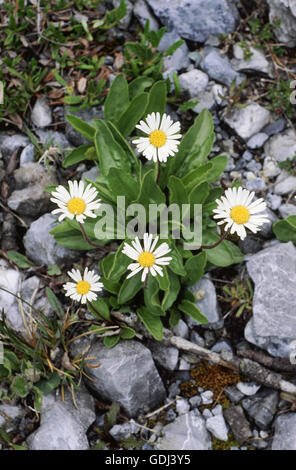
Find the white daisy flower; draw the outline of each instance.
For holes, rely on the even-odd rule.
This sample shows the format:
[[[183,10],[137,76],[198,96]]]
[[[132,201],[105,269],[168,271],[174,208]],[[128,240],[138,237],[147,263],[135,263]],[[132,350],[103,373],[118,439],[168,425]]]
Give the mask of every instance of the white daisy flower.
[[[52,211],[53,214],[61,213],[58,220],[61,221],[67,217],[71,219],[75,218],[80,223],[84,223],[84,218],[89,217],[95,218],[96,214],[92,212],[100,207],[100,199],[95,200],[98,194],[95,188],[90,183],[85,189],[83,180],[78,183],[78,181],[69,181],[69,191],[61,185],[58,186],[54,192],[53,190],[51,201],[57,204],[59,208]]]
[[[230,230],[231,235],[236,232],[242,240],[246,237],[246,227],[254,233],[256,233],[259,229],[259,227],[268,221],[267,213],[263,213],[266,209],[266,204],[261,197],[253,202],[252,203],[255,193],[239,187],[240,188],[229,188],[221,198],[216,200],[218,207],[213,210],[215,219],[223,219],[216,223],[219,225],[226,224],[225,231]]]
[[[178,151],[179,139],[183,136],[178,133],[180,130],[180,122],[173,122],[169,115],[165,114],[161,116],[159,112],[155,113],[154,112],[146,116],[145,121],[141,120],[139,124],[135,126],[147,135],[148,133],[148,137],[140,137],[132,141],[137,145],[138,151],[144,155],[149,160],[163,162],[167,161],[168,156],[173,156]]]
[[[69,271],[68,274],[75,282],[68,282],[62,286],[67,291],[65,295],[74,300],[79,301],[84,305],[87,301],[91,302],[97,299],[97,295],[95,292],[101,291],[103,287],[103,283],[99,282],[100,277],[93,271],[89,271],[88,268],[85,268],[83,278],[79,270],[72,269],[72,271]]]
[[[154,276],[158,275],[163,276],[162,265],[169,265],[172,258],[163,256],[171,251],[167,243],[162,243],[159,247],[155,249],[157,243],[159,238],[158,236],[152,241],[153,235],[151,234],[145,233],[143,239],[144,248],[143,249],[137,236],[132,243],[133,247],[126,243],[124,245],[122,252],[132,259],[136,261],[135,263],[131,263],[127,268],[132,271],[127,277],[127,279],[133,276],[143,269],[141,281],[144,282],[149,272]]]

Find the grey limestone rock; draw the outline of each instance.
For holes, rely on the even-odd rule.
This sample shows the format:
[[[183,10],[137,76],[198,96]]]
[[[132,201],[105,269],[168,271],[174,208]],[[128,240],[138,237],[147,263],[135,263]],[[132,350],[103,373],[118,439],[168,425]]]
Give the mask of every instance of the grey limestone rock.
[[[151,353],[145,346],[134,340],[127,340],[121,341],[114,347],[110,349],[106,348],[100,340],[94,343],[88,352],[88,356],[96,358],[93,360],[89,360],[89,364],[102,364],[97,368],[86,368],[86,373],[94,381],[88,381],[88,384],[95,394],[108,401],[118,401],[124,410],[129,416],[133,417],[137,416],[140,412],[145,411],[161,403],[166,398],[166,394],[164,386],[153,361]]]
[[[264,250],[252,256],[247,263],[247,269],[249,274],[254,282],[255,286],[253,301],[253,325],[256,335],[264,337],[277,337],[279,338],[296,337],[296,319],[295,315],[296,295],[295,285],[296,281],[296,249],[292,242],[287,243],[280,243]]]
[[[277,28],[274,28],[275,35],[279,41],[285,43],[288,47],[292,47],[296,46],[296,5],[295,0],[267,0],[269,7],[269,19],[271,24],[272,24],[280,19],[280,23]]]
[[[244,80],[244,76],[233,69],[231,64],[227,56],[222,54],[219,49],[214,48],[208,45],[203,51],[202,56],[203,56],[202,60],[200,64],[201,69],[205,72],[214,80],[225,85],[230,86],[235,79],[238,85]]]
[[[239,19],[238,11],[233,2],[225,0],[162,0],[161,2],[157,0],[147,0],[155,15],[160,18],[161,22],[167,26],[174,27],[183,38],[199,42],[203,42],[207,40],[210,35],[216,35],[234,32]]]
[[[296,450],[296,413],[286,413],[288,414],[283,414],[277,417],[275,421],[275,431],[273,440],[272,445],[272,450]]]
[[[244,409],[248,415],[255,423],[260,429],[268,429],[273,419],[276,412],[279,399],[279,393],[274,390],[264,389],[260,391],[254,396],[242,399],[242,405]]]
[[[74,405],[71,394],[66,392],[64,401],[53,393],[43,396],[40,427],[32,434],[27,439],[29,450],[85,450],[89,449],[89,445],[86,433],[89,426],[95,421],[94,402],[93,397],[84,389],[80,391],[75,391],[75,399],[78,409]]]
[[[255,134],[261,131],[261,129],[269,123],[270,117],[270,112],[266,109],[255,102],[250,102],[246,107],[242,108],[237,108],[229,114],[224,115],[224,120],[242,139],[247,140]]]
[[[71,250],[63,246],[57,244],[53,236],[49,233],[56,225],[56,218],[51,214],[46,213],[42,216],[32,223],[23,240],[27,256],[38,265],[44,264],[48,266],[55,264],[65,263],[69,264],[79,257],[79,252],[77,251]]]
[[[207,430],[204,418],[195,410],[194,410],[180,416],[173,422],[165,426],[162,431],[162,437],[158,439],[156,446],[157,450],[211,450],[212,447],[210,435]]]

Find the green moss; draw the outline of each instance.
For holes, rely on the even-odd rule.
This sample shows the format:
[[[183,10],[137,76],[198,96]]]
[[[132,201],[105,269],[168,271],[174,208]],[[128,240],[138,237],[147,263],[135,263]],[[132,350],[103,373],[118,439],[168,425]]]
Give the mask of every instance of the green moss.
[[[228,440],[226,441],[222,441],[218,439],[215,437],[213,437],[213,450],[230,450],[231,447],[240,447],[240,445],[234,438],[231,434],[228,434]]]

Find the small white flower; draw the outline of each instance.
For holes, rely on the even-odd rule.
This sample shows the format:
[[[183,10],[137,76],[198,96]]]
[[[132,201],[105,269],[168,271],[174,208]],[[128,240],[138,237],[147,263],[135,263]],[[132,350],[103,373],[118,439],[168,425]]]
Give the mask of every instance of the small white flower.
[[[242,240],[246,237],[246,227],[254,233],[256,233],[259,229],[259,227],[268,221],[267,213],[263,213],[266,209],[266,204],[261,197],[253,202],[252,203],[255,193],[239,187],[240,188],[229,188],[221,198],[216,200],[218,207],[213,210],[215,219],[223,219],[216,223],[219,225],[226,224],[225,231],[230,230],[231,235],[236,232]]]
[[[61,213],[58,220],[61,221],[67,217],[71,219],[75,217],[78,222],[83,223],[86,217],[96,218],[96,214],[92,212],[100,207],[100,199],[95,200],[98,194],[95,188],[90,183],[85,189],[83,180],[78,183],[77,181],[69,181],[69,192],[64,186],[60,185],[52,193],[51,201],[57,204],[59,208],[52,211],[53,214]]]
[[[143,249],[137,236],[132,243],[133,247],[126,243],[124,245],[122,252],[132,259],[136,261],[136,262],[129,265],[128,268],[131,272],[127,277],[127,279],[133,276],[143,269],[141,281],[144,282],[149,271],[154,276],[158,275],[163,276],[163,271],[160,265],[169,265],[172,258],[163,256],[171,251],[167,243],[162,243],[159,247],[155,249],[157,243],[159,238],[158,236],[152,241],[153,235],[151,234],[145,233],[143,239],[144,248]]]
[[[148,133],[148,137],[140,137],[132,141],[137,145],[138,151],[144,155],[149,160],[163,162],[167,161],[168,156],[173,156],[178,151],[179,139],[183,136],[178,133],[180,130],[180,122],[173,122],[169,115],[165,114],[161,117],[159,112],[155,113],[154,112],[146,116],[145,121],[141,120],[139,124],[135,126],[147,135]]]
[[[79,301],[84,305],[87,301],[91,302],[97,299],[97,295],[95,292],[101,291],[103,287],[103,283],[99,282],[100,277],[94,271],[90,271],[86,267],[84,271],[83,278],[79,270],[72,269],[72,271],[69,271],[68,274],[75,282],[68,282],[62,286],[67,291],[65,295],[74,300]]]

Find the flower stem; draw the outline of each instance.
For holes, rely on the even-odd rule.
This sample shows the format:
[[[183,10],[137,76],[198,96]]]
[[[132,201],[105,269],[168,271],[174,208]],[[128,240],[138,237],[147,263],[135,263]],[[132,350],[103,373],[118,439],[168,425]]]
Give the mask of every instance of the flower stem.
[[[88,236],[82,224],[79,221],[79,225],[84,239],[88,244],[101,250],[102,251],[109,252],[111,252],[116,251],[113,248],[104,246],[102,245],[97,244],[91,241]]]
[[[161,172],[161,164],[158,160],[157,165],[158,165],[157,167],[157,171],[156,184],[160,184],[159,183]]]
[[[203,245],[199,248],[204,249],[212,249],[218,246],[226,239],[230,232],[230,228],[229,230],[225,231],[221,237],[215,244],[211,245]]]

